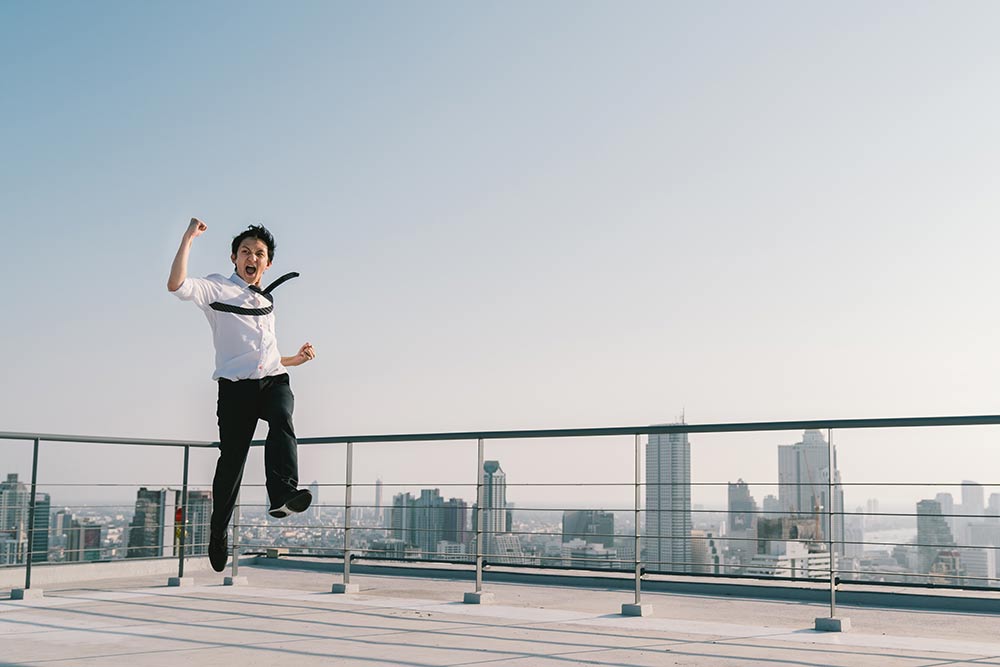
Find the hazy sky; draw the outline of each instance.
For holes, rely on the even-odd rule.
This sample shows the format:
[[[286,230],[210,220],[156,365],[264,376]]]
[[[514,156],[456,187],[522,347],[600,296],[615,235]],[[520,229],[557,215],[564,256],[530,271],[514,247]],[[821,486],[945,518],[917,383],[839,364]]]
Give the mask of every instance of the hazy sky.
[[[1000,169],[999,5],[992,2],[510,2],[80,3],[0,2],[0,211],[3,221],[4,371],[0,391],[0,430],[213,440],[216,436],[211,337],[202,313],[165,291],[169,264],[190,216],[199,216],[210,226],[191,252],[191,274],[230,273],[228,241],[248,224],[264,222],[279,244],[270,278],[295,269],[303,276],[277,291],[278,336],[286,355],[310,340],[320,357],[292,372],[299,435],[648,424],[673,421],[685,409],[689,422],[998,413],[1000,315],[994,305]],[[1000,481],[1000,429],[839,435],[844,480]],[[631,442],[488,445],[514,481],[631,479]],[[359,454],[359,480],[430,484],[475,480],[475,448],[467,443],[428,450],[383,446]],[[63,446],[44,454],[42,480],[157,482],[167,455],[170,482],[180,475],[178,455]],[[796,442],[800,433],[693,439],[695,475],[707,481],[775,479],[778,445]],[[342,447],[304,452],[302,479],[341,480]],[[0,469],[27,473],[28,447],[8,443]],[[209,455],[197,458],[197,478],[211,478]]]

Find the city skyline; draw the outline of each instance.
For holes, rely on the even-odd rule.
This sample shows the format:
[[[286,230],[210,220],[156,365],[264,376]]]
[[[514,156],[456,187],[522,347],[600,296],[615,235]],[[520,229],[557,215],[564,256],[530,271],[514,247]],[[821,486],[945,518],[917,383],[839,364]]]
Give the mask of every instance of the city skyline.
[[[947,493],[916,502],[916,537],[892,546],[866,542],[866,529],[885,527],[885,517],[861,517],[847,533],[860,544],[835,543],[838,569],[844,576],[918,582],[925,576],[943,584],[967,578],[1000,586],[996,549],[1000,544],[1000,493],[986,497],[982,486],[964,479],[960,504]],[[675,530],[667,541],[686,543],[683,548],[671,547],[669,554],[684,553],[683,568],[666,562],[662,569],[676,571],[823,578],[830,565],[824,526],[817,522],[815,512],[781,505],[759,513],[749,485],[741,480],[728,485],[729,504],[726,513],[698,514],[683,537]],[[492,512],[504,518],[501,525],[483,527],[491,537],[486,559],[496,564],[551,565],[604,569],[628,569],[634,557],[633,540],[627,529],[629,513],[619,512],[625,532],[615,529],[615,513],[602,510],[562,511],[561,528],[531,518],[532,511],[522,511],[515,524],[512,507],[505,504],[507,477],[498,461],[483,463],[484,518]],[[51,539],[58,561],[93,561],[119,557],[173,557],[179,545],[180,489],[138,489],[132,517],[126,527],[120,514],[114,521],[80,518],[63,508],[52,514],[52,530],[47,529],[51,499],[39,498],[34,550]],[[438,489],[421,489],[419,495],[396,494],[388,523],[382,524],[377,507],[358,507],[355,549],[366,558],[469,560],[475,553],[475,509],[457,497],[445,502]],[[269,536],[269,523],[261,508],[250,509],[249,522],[238,526],[248,549],[282,545],[299,553],[336,550],[337,538],[314,511],[301,515],[307,522],[280,527],[284,540]],[[7,564],[23,557],[23,548],[11,548],[7,523],[19,520],[18,539],[25,540],[27,486],[10,473],[0,488],[0,539]],[[205,553],[203,539],[211,501],[209,492],[189,490],[187,554],[193,556]],[[653,439],[649,452],[669,465],[683,461],[683,441],[665,442]],[[657,560],[664,557],[655,535],[643,538],[642,560],[655,572]],[[807,430],[797,445],[778,446],[779,460],[788,461],[787,448],[826,444]],[[856,511],[879,512],[878,499],[870,499]],[[336,523],[343,512],[335,508],[325,515]],[[814,466],[825,466],[826,456],[811,462]],[[44,551],[36,559],[36,563],[49,560]],[[941,511],[943,503],[957,516]],[[799,460],[810,463],[808,453]]]
[[[817,5],[777,0],[756,3],[510,4],[347,5],[306,0],[295,5],[64,5],[11,0],[0,5],[0,47],[11,104],[0,110],[7,260],[0,265],[0,281],[11,286],[2,341],[11,354],[0,394],[0,425],[4,430],[211,441],[217,438],[211,343],[199,314],[185,310],[163,289],[171,257],[191,215],[210,226],[190,256],[190,274],[228,273],[229,241],[246,224],[264,222],[277,236],[274,271],[302,273],[281,295],[277,330],[283,351],[314,342],[318,360],[295,372],[297,430],[301,436],[647,424],[666,420],[683,406],[696,423],[995,413],[1000,358],[993,350],[1000,313],[991,308],[1000,159],[1000,98],[992,66],[1000,51],[989,30],[1000,18],[996,4],[972,2],[963,11],[935,2]],[[905,481],[945,482],[1000,469],[1000,428],[835,433],[845,481],[891,470]],[[47,482],[174,483],[178,458],[44,443],[42,477]],[[533,482],[563,459],[566,480],[588,478],[591,461],[629,481],[628,442],[618,454],[584,442],[573,460],[551,446],[488,453]],[[771,457],[742,452],[760,442],[748,434],[728,456],[703,437],[692,448],[692,480],[735,481],[758,482],[769,476]],[[358,470],[360,480],[406,481],[405,472],[443,469],[448,480],[475,481],[475,455],[407,459],[404,446],[385,446]],[[315,448],[302,457],[310,472],[341,469],[339,449]],[[31,464],[30,443],[8,443],[3,460],[25,477]],[[199,452],[194,473],[212,468]],[[249,465],[248,482],[259,481],[259,466]]]

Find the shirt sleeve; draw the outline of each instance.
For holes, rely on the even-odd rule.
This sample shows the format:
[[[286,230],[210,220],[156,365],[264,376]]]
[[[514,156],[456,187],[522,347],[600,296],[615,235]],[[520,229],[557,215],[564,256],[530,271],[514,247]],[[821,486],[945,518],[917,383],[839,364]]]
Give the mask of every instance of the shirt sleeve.
[[[205,308],[212,302],[216,300],[219,291],[218,286],[208,279],[196,278],[187,277],[176,291],[172,292],[180,299],[186,301],[192,301],[201,308]]]

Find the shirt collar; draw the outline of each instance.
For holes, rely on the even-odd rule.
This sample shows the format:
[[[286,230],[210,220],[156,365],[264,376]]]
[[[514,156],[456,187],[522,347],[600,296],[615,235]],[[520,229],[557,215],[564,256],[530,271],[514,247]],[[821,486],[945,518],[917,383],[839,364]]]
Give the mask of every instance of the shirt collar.
[[[230,277],[231,281],[242,288],[257,292],[261,291],[261,288],[255,285],[251,285],[241,278],[235,271]]]

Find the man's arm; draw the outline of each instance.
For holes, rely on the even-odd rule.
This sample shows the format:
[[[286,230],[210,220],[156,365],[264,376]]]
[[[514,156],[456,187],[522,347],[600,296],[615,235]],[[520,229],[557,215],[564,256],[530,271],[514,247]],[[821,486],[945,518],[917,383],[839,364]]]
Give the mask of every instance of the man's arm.
[[[307,342],[302,346],[297,354],[293,356],[281,358],[281,365],[287,367],[291,367],[300,365],[315,358],[316,355],[313,346]]]
[[[172,264],[167,286],[168,291],[173,292],[180,288],[187,276],[187,264],[191,246],[194,239],[208,229],[206,224],[196,218],[192,218],[190,223],[182,238],[182,240]]]

